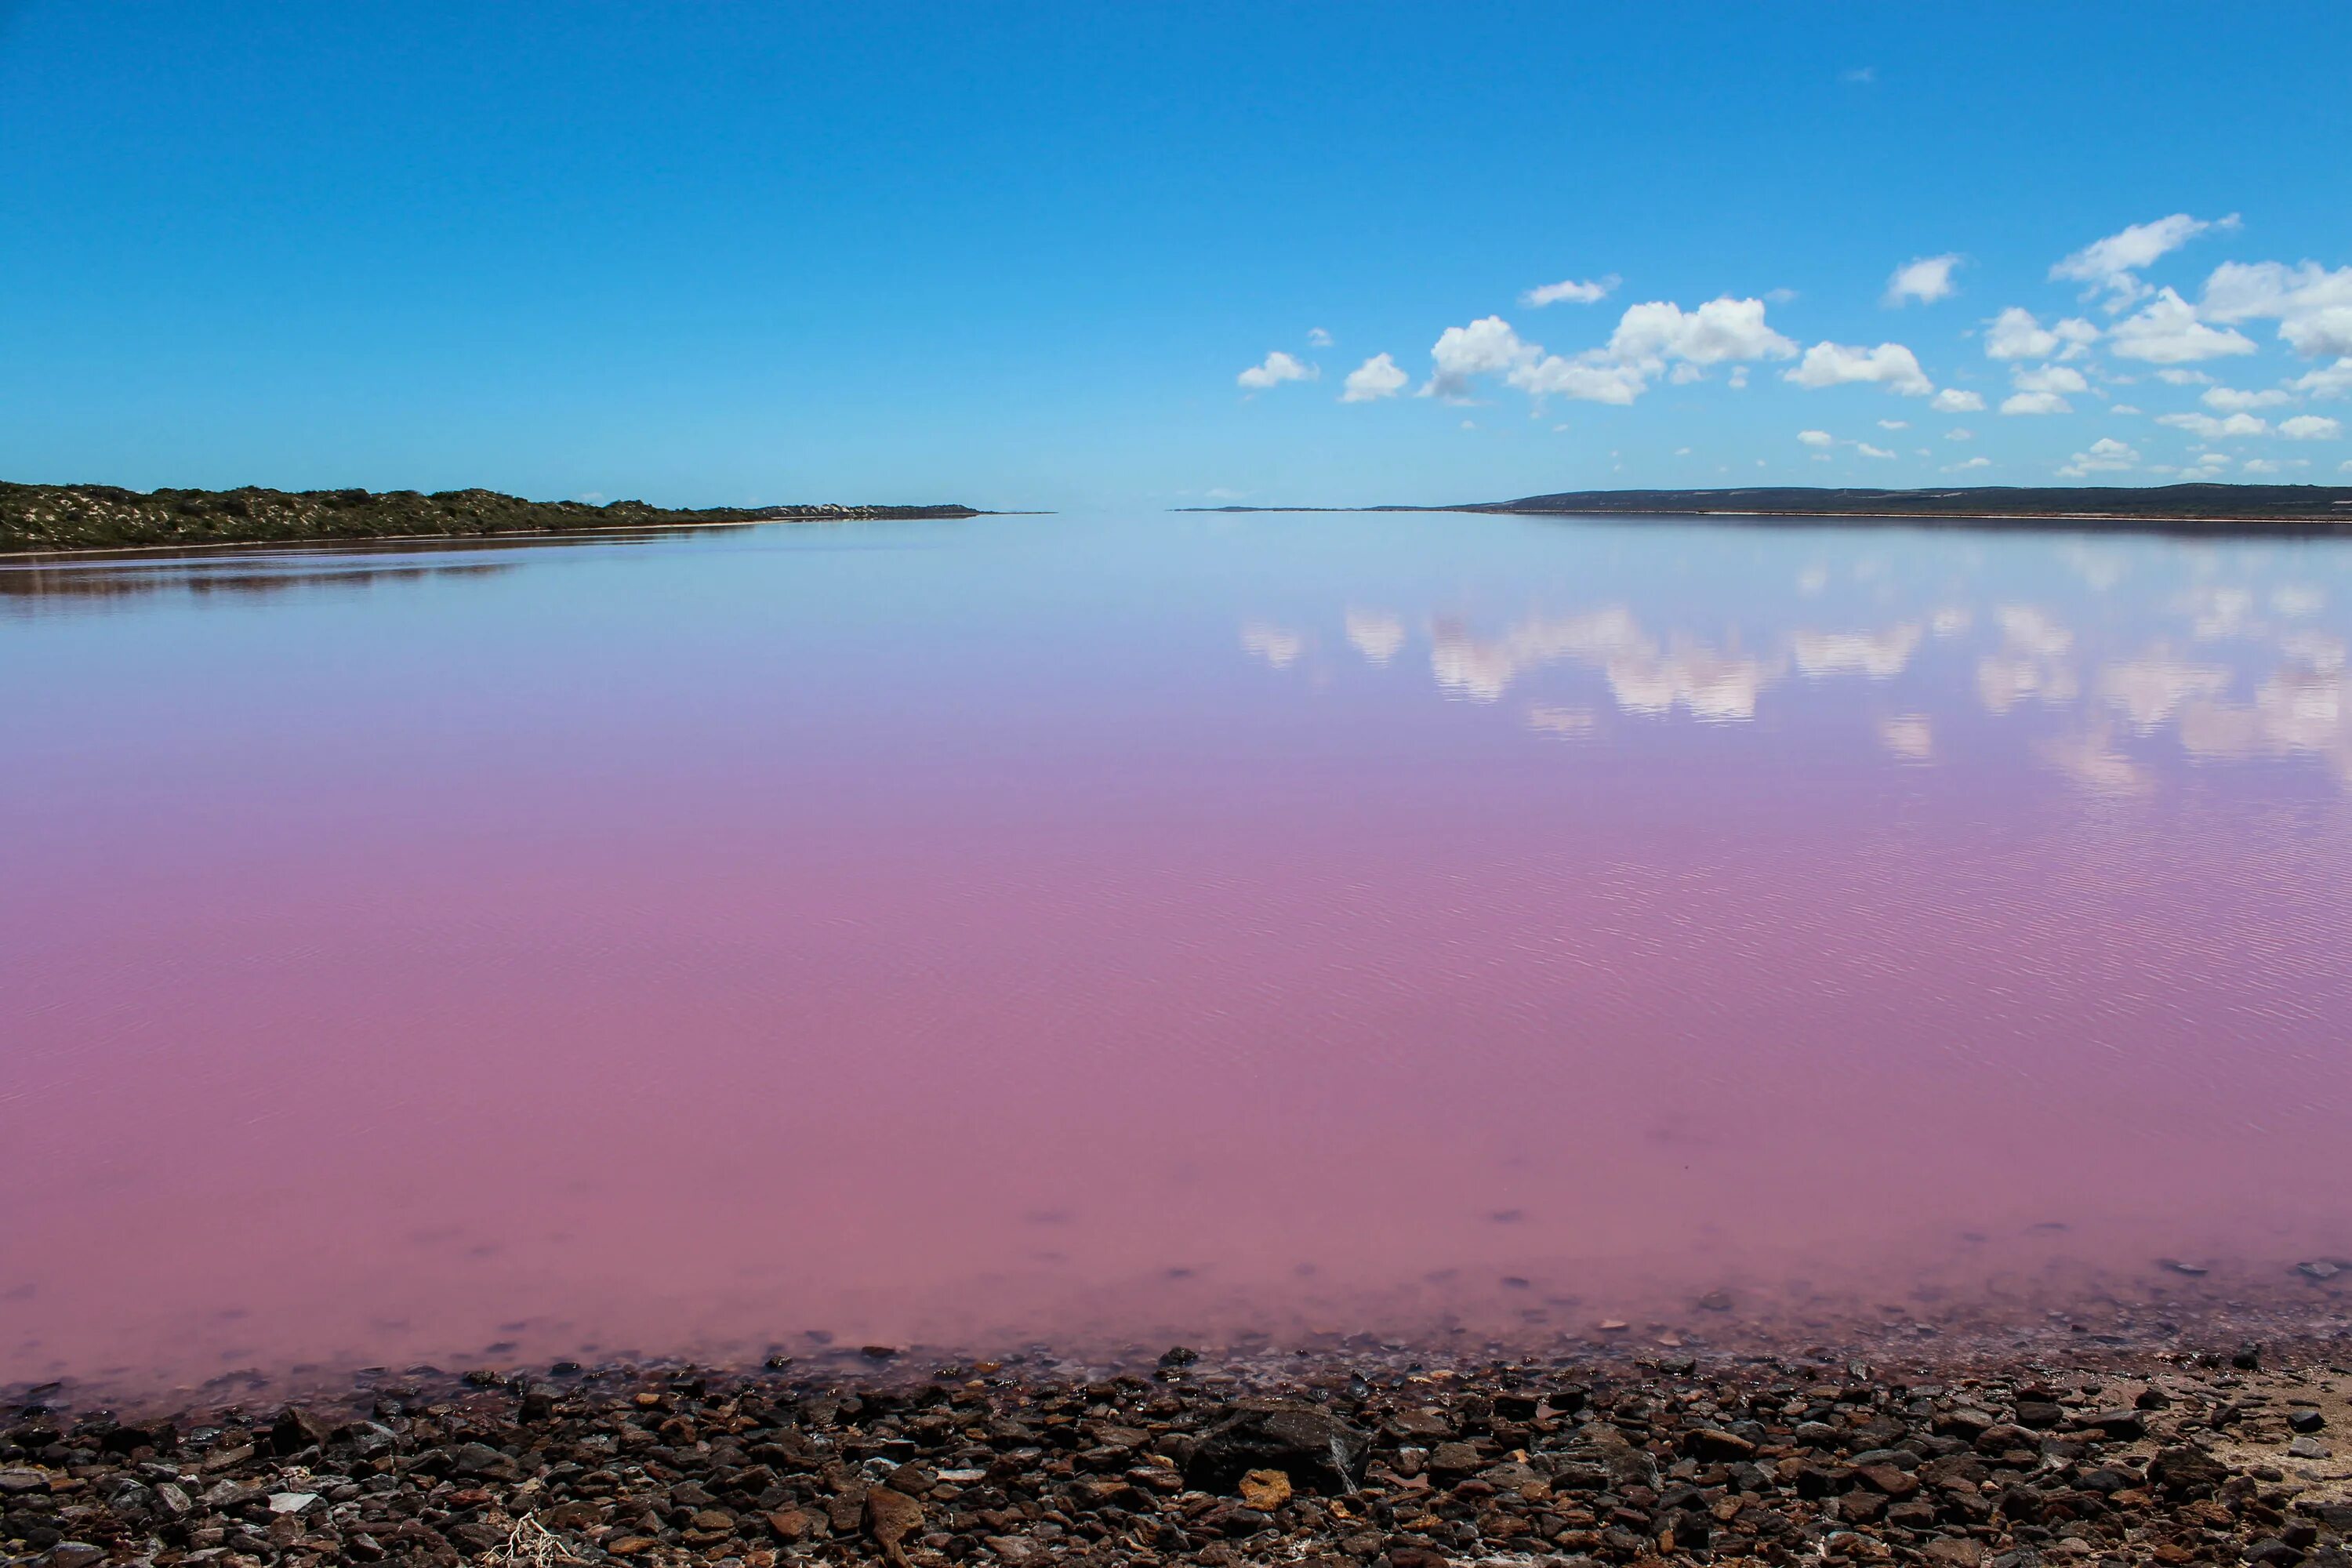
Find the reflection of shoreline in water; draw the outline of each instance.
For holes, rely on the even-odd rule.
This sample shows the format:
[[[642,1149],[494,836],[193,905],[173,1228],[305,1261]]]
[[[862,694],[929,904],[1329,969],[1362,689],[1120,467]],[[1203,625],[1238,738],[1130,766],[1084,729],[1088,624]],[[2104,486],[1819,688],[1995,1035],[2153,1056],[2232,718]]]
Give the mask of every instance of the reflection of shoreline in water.
[[[0,613],[37,613],[41,604],[147,598],[174,594],[195,599],[215,596],[247,598],[293,596],[323,589],[350,589],[403,581],[493,576],[511,570],[510,563],[408,561],[374,565],[275,563],[260,571],[250,558],[210,563],[186,562],[0,567]]]

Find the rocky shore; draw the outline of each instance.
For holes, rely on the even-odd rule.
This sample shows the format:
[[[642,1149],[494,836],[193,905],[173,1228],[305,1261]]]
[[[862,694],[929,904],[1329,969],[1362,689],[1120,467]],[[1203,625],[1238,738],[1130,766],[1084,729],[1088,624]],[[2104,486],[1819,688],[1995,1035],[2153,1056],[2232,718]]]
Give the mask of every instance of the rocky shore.
[[[401,538],[469,537],[764,522],[971,517],[982,514],[961,505],[919,506],[791,505],[734,509],[677,510],[628,500],[593,506],[581,501],[538,502],[478,489],[440,492],[342,490],[289,492],[249,487],[227,491],[163,489],[144,493],[109,486],[0,485],[0,553],[260,542],[286,543]]]
[[[730,1374],[690,1367],[371,1372],[341,1396],[191,1408],[164,1417],[50,1409],[39,1389],[0,1418],[0,1558],[61,1568],[122,1563],[296,1568],[315,1563],[792,1564],[1318,1563],[1336,1568],[1434,1568],[1438,1563],[1870,1563],[1978,1565],[2352,1563],[2352,1462],[2336,1455],[2352,1429],[2352,1377],[2318,1350],[2134,1352],[1986,1368],[1875,1366],[1816,1355],[1696,1359],[1671,1352],[1583,1365],[1560,1357],[1427,1364],[1407,1347],[1365,1341],[1310,1361],[1271,1346],[1204,1357],[1180,1347],[1118,1376],[1065,1369],[1041,1357],[929,1367],[880,1345]]]

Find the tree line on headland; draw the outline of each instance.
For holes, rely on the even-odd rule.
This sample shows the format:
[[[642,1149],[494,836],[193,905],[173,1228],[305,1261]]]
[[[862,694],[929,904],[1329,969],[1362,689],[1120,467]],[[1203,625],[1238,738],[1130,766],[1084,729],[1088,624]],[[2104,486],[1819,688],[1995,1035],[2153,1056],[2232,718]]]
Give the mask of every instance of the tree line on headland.
[[[0,552],[34,552],[257,542],[303,542],[401,538],[469,537],[782,521],[968,517],[982,515],[968,506],[788,505],[753,508],[666,509],[632,500],[595,505],[579,501],[533,501],[478,488],[432,493],[346,489],[292,492],[251,487],[231,490],[167,489],[142,492],[105,485],[36,485],[0,483]]]

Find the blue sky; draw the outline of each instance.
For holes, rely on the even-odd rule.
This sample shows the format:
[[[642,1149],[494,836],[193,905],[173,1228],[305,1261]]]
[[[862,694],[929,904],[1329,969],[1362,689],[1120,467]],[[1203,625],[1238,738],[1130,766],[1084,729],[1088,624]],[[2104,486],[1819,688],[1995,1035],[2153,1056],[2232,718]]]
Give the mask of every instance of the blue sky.
[[[1446,501],[1619,484],[2164,482],[2185,472],[2352,484],[2351,12],[2342,5],[1187,5],[0,4],[0,477],[132,484],[460,487],[686,502],[960,499],[992,507]],[[1525,302],[1560,282],[1610,284],[1593,301]],[[1940,257],[1910,295],[1887,302],[1898,268]]]

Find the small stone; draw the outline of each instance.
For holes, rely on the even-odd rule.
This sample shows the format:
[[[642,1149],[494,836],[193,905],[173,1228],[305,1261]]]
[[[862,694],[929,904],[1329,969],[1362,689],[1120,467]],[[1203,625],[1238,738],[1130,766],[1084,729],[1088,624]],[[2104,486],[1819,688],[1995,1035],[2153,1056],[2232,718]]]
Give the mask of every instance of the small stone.
[[[0,1468],[0,1496],[16,1496],[47,1493],[50,1489],[50,1479],[46,1472],[27,1468]]]
[[[796,1544],[807,1537],[812,1528],[811,1517],[800,1508],[787,1508],[769,1513],[766,1517],[770,1529],[779,1540],[788,1544]]]
[[[1733,1299],[1727,1290],[1718,1289],[1709,1292],[1698,1299],[1696,1305],[1700,1309],[1714,1311],[1729,1311],[1733,1303]]]
[[[2297,1409],[2291,1412],[2287,1419],[2291,1430],[2298,1434],[2313,1434],[2323,1430],[2326,1425],[2325,1417],[2316,1409]]]
[[[268,1508],[273,1514],[294,1514],[301,1512],[319,1501],[319,1494],[310,1492],[287,1491],[269,1495],[268,1500]]]
[[[53,1568],[89,1568],[104,1560],[106,1553],[102,1548],[91,1543],[74,1541],[63,1541],[50,1549],[49,1562]]]
[[[625,1535],[608,1541],[604,1549],[610,1554],[617,1556],[630,1556],[640,1555],[655,1549],[659,1543],[655,1538],[643,1535]]]
[[[1290,1501],[1294,1491],[1288,1475],[1280,1469],[1260,1469],[1247,1472],[1238,1481],[1239,1495],[1247,1507],[1270,1513]]]
[[[2297,1265],[2297,1271],[2315,1281],[2324,1282],[2332,1279],[2344,1271],[2341,1267],[2333,1262],[2322,1259],[2306,1261]]]
[[[910,1534],[919,1533],[924,1521],[924,1509],[919,1500],[893,1489],[883,1487],[869,1490],[865,1500],[864,1525],[866,1531],[893,1563],[904,1563],[905,1556],[901,1542]]]
[[[2300,1436],[2294,1438],[2287,1447],[2286,1452],[2290,1458],[2307,1460],[2321,1460],[2332,1458],[2332,1450],[2311,1436]]]

